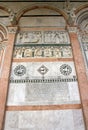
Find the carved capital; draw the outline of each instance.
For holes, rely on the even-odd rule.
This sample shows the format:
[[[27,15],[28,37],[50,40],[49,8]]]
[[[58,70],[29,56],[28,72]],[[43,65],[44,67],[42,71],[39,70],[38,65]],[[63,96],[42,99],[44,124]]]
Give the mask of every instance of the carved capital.
[[[17,24],[16,15],[13,10],[9,9],[8,12],[9,10],[9,20],[11,23],[11,25],[16,25]]]
[[[77,33],[77,27],[72,26],[74,27],[69,27],[68,25],[67,29],[69,33]]]
[[[16,33],[18,29],[18,27],[16,26],[14,27],[8,27],[8,32],[11,33]]]

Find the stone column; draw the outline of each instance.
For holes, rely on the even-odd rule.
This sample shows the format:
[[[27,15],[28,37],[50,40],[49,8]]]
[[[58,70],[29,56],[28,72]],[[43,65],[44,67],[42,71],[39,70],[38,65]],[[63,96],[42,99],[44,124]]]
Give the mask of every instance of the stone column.
[[[17,30],[17,27],[8,27],[8,41],[6,45],[6,48],[4,58],[1,72],[0,79],[0,130],[4,129],[3,128],[4,119],[5,111],[6,102],[8,89],[9,81],[10,70],[11,68],[12,58],[13,50],[14,42]]]
[[[76,70],[77,74],[79,89],[80,95],[82,106],[83,113],[84,117],[84,119],[86,130],[88,130],[88,82],[86,72],[84,61],[83,56],[81,50],[80,44],[78,40],[77,33],[77,27],[68,27],[69,34],[72,48],[73,52],[73,56]]]

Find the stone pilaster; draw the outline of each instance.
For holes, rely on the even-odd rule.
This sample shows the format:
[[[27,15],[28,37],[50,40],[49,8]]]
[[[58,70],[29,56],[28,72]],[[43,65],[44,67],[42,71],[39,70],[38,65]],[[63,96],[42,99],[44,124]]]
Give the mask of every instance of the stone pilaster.
[[[4,129],[3,128],[3,126],[5,111],[6,101],[8,89],[9,80],[10,70],[12,61],[12,57],[14,42],[17,30],[17,27],[8,27],[8,41],[6,47],[4,58],[2,68],[1,72],[2,70],[0,77],[0,130]]]
[[[84,117],[85,124],[86,130],[88,130],[88,81],[87,79],[85,66],[84,61],[82,54],[80,45],[78,40],[77,33],[77,28],[75,27],[68,27],[69,34],[72,47],[73,52],[73,56],[76,69],[78,81],[80,94],[82,106]]]

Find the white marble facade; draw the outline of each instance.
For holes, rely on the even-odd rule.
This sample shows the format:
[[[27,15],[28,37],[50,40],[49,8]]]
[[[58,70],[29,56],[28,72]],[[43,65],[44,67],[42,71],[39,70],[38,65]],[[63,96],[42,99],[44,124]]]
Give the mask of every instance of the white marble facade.
[[[68,104],[72,103],[73,104],[78,103],[76,104],[80,103],[80,100],[78,86],[77,82],[75,69],[74,64],[73,62],[36,62],[34,63],[30,62],[26,62],[16,63],[14,62],[12,66],[11,81],[10,86],[9,84],[9,89],[7,105],[9,106],[10,105],[37,105],[62,104]]]
[[[78,104],[80,103],[80,99],[79,95],[78,86],[77,82],[70,82],[66,83],[62,82],[63,83],[14,83],[16,84],[12,83],[10,84],[9,89],[7,104],[9,106],[15,106],[36,105],[49,105],[66,104]]]
[[[25,78],[31,79],[35,79],[42,78],[42,75],[41,72],[43,68],[43,71],[46,71],[47,68],[47,72],[44,73],[44,77],[45,79],[50,78],[73,78],[73,76],[76,76],[75,67],[73,62],[71,61],[66,62],[64,61],[60,62],[61,61],[57,62],[13,62],[12,66],[11,77],[10,75],[11,79],[15,80],[13,79],[27,79]]]
[[[70,110],[54,110],[38,111],[8,111],[6,112],[5,125],[4,130],[85,130],[84,125],[82,114],[82,113],[81,109],[75,110],[77,109],[72,110],[68,109]]]

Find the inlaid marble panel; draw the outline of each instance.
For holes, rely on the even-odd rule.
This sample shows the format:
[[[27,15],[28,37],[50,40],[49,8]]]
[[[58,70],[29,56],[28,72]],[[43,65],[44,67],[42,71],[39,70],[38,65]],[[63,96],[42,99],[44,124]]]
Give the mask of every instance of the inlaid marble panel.
[[[80,98],[79,96],[78,85],[76,81],[74,82],[62,82],[46,83],[10,83],[8,96],[7,105],[9,106],[13,105],[17,106],[22,105],[45,105],[62,104],[79,104],[80,102]]]
[[[75,110],[56,110],[52,111],[54,110],[38,111],[8,111],[6,112],[5,125],[4,130],[85,130],[84,126],[83,117],[81,109],[77,110],[73,109]]]
[[[18,63],[14,62],[12,66],[12,69],[10,81],[11,82],[9,87],[8,100],[7,105],[40,105],[59,104],[67,104],[72,103],[72,104],[76,103],[80,103],[79,93],[78,88],[77,79],[75,71],[74,63],[72,62],[24,62]]]
[[[73,62],[19,62],[21,63],[17,62],[14,62],[12,65],[11,78],[12,79],[41,79],[45,78],[43,79],[58,78],[72,78],[76,76],[76,74],[74,64]],[[48,71],[45,74],[46,69],[46,67]]]

